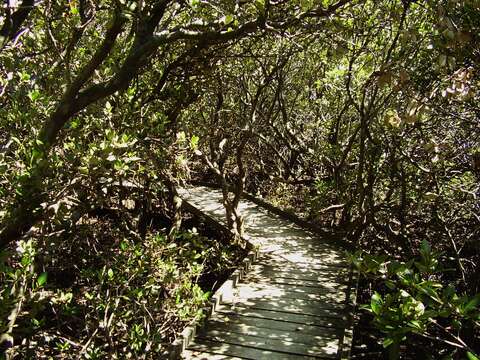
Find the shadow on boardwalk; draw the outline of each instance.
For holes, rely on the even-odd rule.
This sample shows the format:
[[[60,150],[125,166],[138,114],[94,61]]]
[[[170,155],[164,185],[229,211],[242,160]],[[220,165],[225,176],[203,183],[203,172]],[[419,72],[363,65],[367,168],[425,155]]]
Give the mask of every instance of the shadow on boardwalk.
[[[286,359],[337,358],[346,327],[347,297],[349,268],[342,250],[330,243],[322,243],[313,235],[289,222],[269,213],[252,202],[242,200],[239,210],[245,218],[245,238],[259,249],[259,257],[247,276],[230,293],[223,296],[221,305],[183,354],[186,359]],[[182,192],[183,198],[198,209],[221,222],[224,220],[224,210],[221,204],[221,192],[203,187],[196,187]]]

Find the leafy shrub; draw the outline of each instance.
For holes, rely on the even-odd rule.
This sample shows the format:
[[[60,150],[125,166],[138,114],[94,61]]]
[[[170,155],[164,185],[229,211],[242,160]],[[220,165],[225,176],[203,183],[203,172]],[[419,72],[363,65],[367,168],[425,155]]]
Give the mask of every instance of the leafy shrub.
[[[173,242],[162,232],[149,233],[143,243],[125,237],[115,223],[105,219],[96,222],[90,218],[88,224],[78,226],[76,234],[66,239],[50,239],[48,249],[45,242],[37,241],[19,242],[15,253],[11,255],[8,263],[1,261],[0,278],[2,285],[0,292],[0,333],[2,337],[2,344],[10,357],[30,358],[49,357],[96,359],[111,358],[158,358],[185,325],[204,316],[203,309],[210,297],[212,283],[204,280],[206,276],[216,278],[231,267],[238,257],[238,253],[228,247],[222,248],[217,241],[201,235],[196,230],[180,231]]]
[[[471,360],[477,358],[472,344],[467,344],[466,338],[473,338],[472,334],[480,328],[480,294],[469,296],[465,294],[458,294],[454,286],[443,281],[442,276],[451,269],[443,268],[439,261],[440,254],[432,250],[428,242],[424,241],[421,246],[419,256],[407,262],[402,262],[390,259],[384,255],[371,255],[359,251],[352,255],[351,260],[361,274],[365,276],[376,285],[370,303],[363,305],[362,309],[366,310],[373,315],[373,323],[376,328],[386,335],[382,345],[389,348],[389,358],[396,359],[399,355],[399,346],[413,333],[448,346],[452,349],[451,354],[461,351],[465,352]]]

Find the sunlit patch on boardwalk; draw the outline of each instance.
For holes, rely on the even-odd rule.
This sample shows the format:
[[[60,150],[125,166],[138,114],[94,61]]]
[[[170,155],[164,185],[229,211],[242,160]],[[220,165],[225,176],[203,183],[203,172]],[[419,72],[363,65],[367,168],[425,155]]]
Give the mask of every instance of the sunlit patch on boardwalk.
[[[349,271],[343,251],[330,243],[323,243],[312,234],[268,212],[249,201],[241,201],[240,211],[245,218],[245,236],[254,245],[259,246],[259,257],[245,278],[229,293],[224,294],[221,304],[214,315],[184,353],[185,359],[294,359],[337,358],[345,327],[346,299]],[[191,204],[210,216],[223,222],[224,216],[220,192],[202,187],[182,191],[182,196]]]

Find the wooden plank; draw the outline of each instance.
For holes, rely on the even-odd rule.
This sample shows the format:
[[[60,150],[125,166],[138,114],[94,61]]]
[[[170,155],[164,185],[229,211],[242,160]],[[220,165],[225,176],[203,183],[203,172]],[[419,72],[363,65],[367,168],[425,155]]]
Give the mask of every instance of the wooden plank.
[[[278,263],[284,263],[292,265],[292,266],[301,268],[304,267],[312,269],[321,269],[326,267],[347,268],[349,265],[344,256],[340,256],[335,254],[330,254],[324,253],[324,257],[319,258],[315,259],[314,257],[310,256],[299,251],[298,252],[288,251],[281,252],[267,253],[273,262]],[[261,248],[260,253],[262,256],[264,253]]]
[[[314,288],[286,286],[284,285],[258,284],[248,283],[250,284],[239,283],[232,293],[222,297],[222,302],[230,303],[234,302],[236,298],[253,299],[269,299],[273,301],[280,298],[287,299],[317,300],[331,303],[340,304],[345,301],[345,292],[340,289],[326,288],[322,289]]]
[[[274,301],[267,299],[256,300],[248,299],[235,299],[233,306],[238,307],[267,310],[270,311],[276,311],[290,313],[302,314],[326,318],[324,317],[343,319],[344,309],[332,306],[324,306],[323,304],[316,302],[294,299],[278,299]]]
[[[338,339],[332,339],[328,340],[324,343],[313,345],[302,344],[284,340],[260,337],[248,335],[227,332],[211,331],[212,332],[199,333],[197,337],[198,339],[202,339],[236,345],[247,346],[257,349],[279,352],[295,355],[304,355],[318,357],[335,357],[338,347]]]
[[[255,223],[249,222],[248,215],[246,215],[245,226],[245,231],[248,236],[256,239],[265,241],[270,244],[272,249],[275,249],[275,245],[284,249],[291,250],[301,250],[310,252],[311,254],[324,253],[334,253],[340,255],[344,253],[337,248],[321,242],[319,239],[310,236],[307,232],[289,227],[283,220],[272,220],[267,218],[267,215],[265,221],[257,221],[260,219],[255,219]]]
[[[257,309],[238,307],[234,307],[226,305],[222,305],[217,312],[226,315],[237,314],[254,318],[267,319],[295,323],[299,325],[306,325],[326,327],[330,327],[343,328],[345,321],[342,319],[325,317],[325,318],[303,314],[298,314],[285,312],[273,311],[262,309]]]
[[[258,317],[252,317],[236,313],[216,313],[214,318],[210,321],[220,321],[226,324],[240,324],[246,326],[253,326],[261,328],[286,331],[294,333],[300,332],[305,335],[315,335],[321,333],[327,334],[329,336],[340,336],[343,332],[343,328],[301,324],[297,323]]]
[[[196,342],[189,349],[192,358],[214,360],[233,359],[274,359],[327,358],[338,357],[338,351],[348,315],[345,303],[349,280],[349,265],[344,253],[333,243],[326,243],[315,235],[246,201],[241,201],[239,209],[245,219],[246,238],[259,247],[260,257],[247,275],[229,292],[225,293],[215,315],[199,333]],[[198,187],[186,195],[189,201],[213,218],[223,222],[225,217],[220,192]]]
[[[253,277],[261,276],[279,281],[286,282],[291,281],[289,280],[304,282],[305,286],[310,286],[309,284],[321,283],[325,281],[336,281],[340,284],[348,285],[348,274],[346,273],[342,274],[330,271],[314,272],[303,272],[293,268],[291,271],[283,270],[279,267],[275,269],[263,267],[253,266],[249,271],[249,275]]]
[[[309,272],[326,271],[341,273],[342,274],[348,272],[350,266],[341,266],[324,263],[319,265],[317,264],[310,264],[310,266],[305,266],[303,262],[301,262],[298,264],[287,259],[283,257],[272,254],[265,254],[260,251],[258,258],[258,265],[268,267],[279,267],[293,270],[296,269]]]
[[[245,229],[248,229],[251,233],[253,235],[260,238],[272,238],[277,239],[280,234],[288,235],[285,237],[286,242],[280,244],[288,244],[295,245],[297,241],[308,246],[310,245],[315,247],[315,249],[340,251],[344,250],[331,244],[326,243],[315,235],[303,229],[297,227],[282,219],[271,217],[272,214],[264,213],[255,208],[251,208],[246,212],[242,211],[245,219]],[[276,231],[271,231],[273,229]]]
[[[193,343],[188,349],[192,351],[202,351],[214,354],[220,354],[237,357],[244,359],[259,360],[257,359],[287,360],[314,359],[319,357],[305,356],[262,349],[220,342],[203,339],[199,339],[199,342]],[[207,358],[199,358],[204,359],[210,360]]]
[[[185,360],[191,360],[195,359],[196,360],[241,360],[246,358],[244,358],[237,357],[226,355],[220,354],[216,354],[202,351],[202,352],[197,351],[185,350],[182,357]]]
[[[266,214],[264,219],[260,219],[256,218],[254,223],[249,222],[248,213],[245,217],[245,231],[251,236],[260,239],[270,240],[272,247],[277,245],[287,249],[298,249],[300,247],[304,250],[310,251],[314,254],[320,252],[334,252],[340,254],[343,252],[335,247],[321,242],[318,238],[313,237],[308,233],[299,229],[293,228],[282,220],[270,220]],[[275,231],[270,231],[275,228]]]
[[[254,276],[263,276],[273,278],[280,278],[313,282],[336,281],[340,284],[347,284],[348,280],[348,273],[342,270],[342,272],[331,271],[327,269],[313,271],[309,269],[296,269],[294,268],[290,269],[280,266],[260,265],[256,264],[250,268],[249,275]]]
[[[339,340],[338,334],[327,331],[320,331],[315,335],[305,334],[300,331],[295,332],[278,330],[242,324],[226,323],[219,321],[211,321],[205,329],[198,334],[208,334],[216,336],[225,332],[247,335],[264,338],[274,339],[292,342],[295,343],[307,345],[327,345],[333,341],[331,340]],[[323,329],[319,328],[318,330],[328,330],[327,328]]]
[[[303,261],[292,261],[285,257],[271,254],[268,254],[268,256],[260,251],[259,259],[259,263],[263,265],[269,266],[286,268],[290,269],[305,270],[314,271],[318,270],[320,271],[324,270],[337,272],[338,271],[343,272],[348,271],[349,267],[343,265],[328,263],[310,263]]]
[[[315,249],[306,249],[310,244],[309,242],[293,241],[289,241],[287,233],[280,233],[275,237],[262,237],[254,235],[250,229],[246,228],[245,233],[247,239],[251,242],[260,245],[261,251],[267,254],[277,254],[279,255],[290,254],[297,259],[306,258],[310,261],[314,261],[320,263],[324,263],[333,258],[333,263],[340,262],[345,262],[343,266],[346,266],[345,257],[343,253],[328,249],[317,248]],[[325,257],[320,255],[325,254]]]
[[[263,274],[257,274],[249,272],[247,276],[242,279],[242,282],[245,283],[251,282],[257,284],[265,284],[280,285],[292,287],[307,288],[320,289],[321,292],[322,289],[329,288],[340,289],[340,291],[344,291],[348,285],[344,282],[342,283],[338,281],[338,278],[324,278],[323,281],[315,281],[300,279],[296,279],[283,276],[278,276],[273,273],[267,275]]]
[[[270,286],[276,289],[284,289],[285,291],[314,294],[321,293],[328,293],[335,292],[333,293],[345,292],[348,287],[346,284],[342,284],[336,281],[329,281],[325,280],[322,282],[314,282],[316,283],[294,280],[287,281],[289,280],[280,281],[274,278],[270,278],[252,275],[250,273],[242,279],[242,283],[249,284],[247,285],[253,284],[261,288]]]
[[[257,283],[253,281],[250,281],[250,274],[241,281],[243,282],[237,285],[240,290],[244,287],[250,287],[254,290],[264,291],[265,292],[270,289],[273,291],[281,290],[287,293],[304,294],[310,294],[314,295],[319,294],[330,294],[332,293],[337,295],[346,291],[347,289],[347,285],[336,282],[329,282],[317,283],[317,287],[307,286],[303,286],[292,284],[275,284],[273,279],[272,283]]]

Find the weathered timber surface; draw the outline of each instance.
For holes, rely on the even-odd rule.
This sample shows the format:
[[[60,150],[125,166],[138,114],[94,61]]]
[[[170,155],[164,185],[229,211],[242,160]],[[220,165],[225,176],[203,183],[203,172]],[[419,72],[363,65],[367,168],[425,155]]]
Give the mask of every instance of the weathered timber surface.
[[[342,357],[345,352],[345,328],[349,326],[349,301],[352,278],[344,250],[333,242],[324,242],[315,235],[245,199],[240,204],[240,210],[245,219],[245,239],[258,248],[259,256],[245,277],[222,295],[222,300],[216,311],[183,354],[184,359],[214,360],[220,359],[329,359]],[[210,188],[196,187],[180,190],[182,198],[210,218],[225,222],[225,212],[221,202],[221,192]]]

